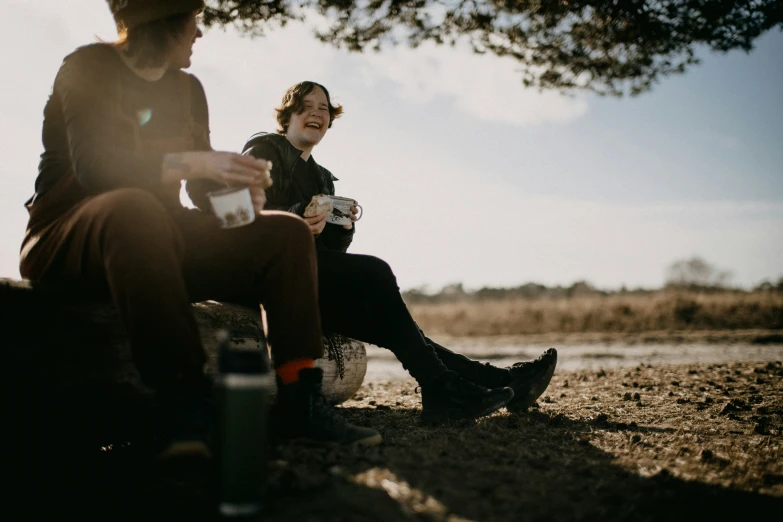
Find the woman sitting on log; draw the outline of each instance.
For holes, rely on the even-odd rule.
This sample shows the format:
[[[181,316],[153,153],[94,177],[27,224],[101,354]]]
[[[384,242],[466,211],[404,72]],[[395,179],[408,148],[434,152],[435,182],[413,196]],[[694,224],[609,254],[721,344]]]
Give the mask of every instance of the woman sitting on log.
[[[160,457],[177,457],[186,452],[208,457],[211,385],[204,373],[205,355],[190,303],[207,299],[263,304],[268,314],[269,337],[279,380],[278,407],[286,411],[284,435],[348,443],[376,444],[382,439],[377,431],[348,424],[322,397],[320,369],[313,368],[313,359],[321,357],[323,349],[317,297],[317,266],[311,235],[304,221],[285,212],[263,212],[264,190],[270,183],[268,162],[230,152],[213,151],[210,145],[207,102],[200,81],[181,70],[189,67],[194,42],[202,35],[196,17],[204,7],[203,0],[113,0],[109,2],[120,36],[119,42],[85,45],[65,58],[44,111],[42,155],[34,195],[27,203],[29,223],[21,250],[20,272],[25,278],[83,289],[112,298],[131,342],[135,362],[143,379],[154,387],[167,414],[169,443]],[[181,180],[212,180],[222,184],[251,186],[258,217],[249,225],[228,230],[220,228],[218,219],[209,213],[183,208],[178,201]]]
[[[374,344],[391,350],[421,386],[422,402],[422,420],[426,422],[480,417],[505,406],[511,411],[526,410],[546,389],[556,366],[557,353],[551,348],[535,361],[517,364],[510,368],[500,368],[475,361],[453,352],[425,337],[411,316],[400,294],[395,276],[387,263],[375,257],[345,253],[355,233],[355,224],[338,225],[326,223],[327,211],[305,219],[316,239],[319,277],[319,302],[324,330]],[[245,144],[243,152],[255,158],[271,160],[273,164],[271,175],[274,183],[267,193],[267,207],[291,212],[303,217],[312,197],[319,194],[334,195],[334,178],[330,172],[316,163],[311,154],[341,112],[343,107],[332,105],[327,88],[312,82],[303,82],[288,88],[277,111],[278,134],[256,134]],[[352,221],[356,219],[356,207],[352,207]]]

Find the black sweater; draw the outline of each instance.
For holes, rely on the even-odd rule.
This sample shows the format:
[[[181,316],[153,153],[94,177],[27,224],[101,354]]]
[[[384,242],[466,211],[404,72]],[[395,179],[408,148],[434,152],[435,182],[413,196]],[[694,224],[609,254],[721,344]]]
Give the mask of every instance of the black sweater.
[[[52,92],[45,107],[42,137],[44,148],[35,185],[36,198],[40,197],[72,169],[77,179],[89,193],[98,193],[122,187],[152,188],[161,185],[162,152],[139,151],[136,145],[137,136],[142,139],[163,139],[181,136],[188,119],[193,116],[201,130],[196,141],[196,150],[210,150],[208,109],[203,87],[195,77],[178,70],[168,71],[159,81],[149,82],[139,77],[127,67],[115,49],[108,44],[91,44],[78,49],[65,58],[57,74]],[[190,78],[191,114],[184,113],[182,103],[182,74]]]

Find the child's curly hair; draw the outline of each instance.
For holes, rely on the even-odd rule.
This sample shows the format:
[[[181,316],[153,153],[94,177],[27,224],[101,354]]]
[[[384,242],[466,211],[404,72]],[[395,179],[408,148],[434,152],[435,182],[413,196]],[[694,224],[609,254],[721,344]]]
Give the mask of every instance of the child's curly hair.
[[[326,95],[330,116],[328,128],[331,128],[333,121],[341,116],[343,112],[342,105],[332,105],[328,90],[323,85],[310,81],[303,81],[289,88],[283,96],[280,106],[274,110],[277,112],[276,118],[279,126],[277,132],[281,134],[286,134],[292,114],[300,114],[304,109],[304,97],[311,93],[317,87],[321,88]]]

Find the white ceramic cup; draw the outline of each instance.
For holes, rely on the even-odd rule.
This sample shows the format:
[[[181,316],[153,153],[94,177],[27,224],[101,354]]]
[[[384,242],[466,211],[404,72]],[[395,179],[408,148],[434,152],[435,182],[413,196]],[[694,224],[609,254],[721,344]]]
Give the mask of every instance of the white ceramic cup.
[[[351,219],[351,207],[354,206],[358,207],[359,213],[357,221],[362,217],[363,213],[362,207],[356,203],[355,199],[335,196],[329,196],[333,205],[333,210],[326,219],[327,223],[330,223],[338,225],[349,225],[353,222]]]
[[[208,193],[213,211],[220,221],[222,228],[233,228],[245,225],[253,222],[255,218],[255,213],[249,189],[246,187],[232,187]]]

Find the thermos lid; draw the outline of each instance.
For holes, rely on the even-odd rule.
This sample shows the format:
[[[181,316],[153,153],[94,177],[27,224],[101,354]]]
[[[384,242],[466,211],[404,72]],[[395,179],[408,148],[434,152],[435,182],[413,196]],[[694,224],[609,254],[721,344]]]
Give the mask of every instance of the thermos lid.
[[[229,331],[225,330],[221,330],[218,334],[218,369],[220,373],[229,374],[229,373],[250,374],[264,374],[270,372],[270,367],[265,342],[255,343],[246,342],[241,344],[235,344],[231,342],[231,335]]]

